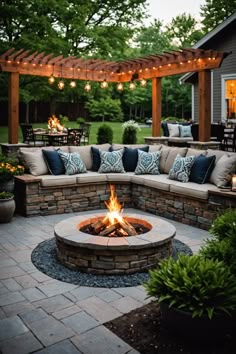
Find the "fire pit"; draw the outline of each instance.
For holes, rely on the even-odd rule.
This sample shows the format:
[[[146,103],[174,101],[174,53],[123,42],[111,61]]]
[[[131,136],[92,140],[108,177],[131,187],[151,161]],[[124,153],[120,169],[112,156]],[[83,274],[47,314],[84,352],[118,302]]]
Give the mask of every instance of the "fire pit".
[[[115,194],[113,187],[111,187],[111,195],[110,200],[106,204],[110,213],[100,213],[89,219],[87,215],[82,215],[66,219],[58,223],[55,227],[54,231],[56,239],[57,249],[57,256],[61,263],[70,268],[80,270],[88,273],[101,274],[129,274],[146,270],[154,266],[157,261],[172,254],[172,238],[175,236],[176,230],[173,225],[154,216],[146,216],[133,213],[123,216],[121,212],[122,207]],[[90,234],[89,229],[93,230],[96,234]],[[108,222],[111,216],[112,223]],[[137,230],[141,230],[140,234]]]

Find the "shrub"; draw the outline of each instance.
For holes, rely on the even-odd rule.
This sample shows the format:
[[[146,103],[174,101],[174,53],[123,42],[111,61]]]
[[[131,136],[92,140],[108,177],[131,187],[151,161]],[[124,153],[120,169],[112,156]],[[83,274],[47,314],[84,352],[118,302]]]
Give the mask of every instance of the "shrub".
[[[122,124],[123,133],[122,142],[124,144],[136,144],[137,142],[137,130],[140,130],[139,124],[134,121],[134,120],[130,120]]]
[[[100,126],[97,133],[97,144],[101,144],[108,143],[112,144],[113,138],[113,131],[111,127],[106,124],[104,124]]]
[[[77,124],[81,124],[85,123],[85,118],[81,117],[78,117],[76,120]]]
[[[176,261],[172,258],[165,259],[159,262],[159,266],[157,269],[150,271],[150,280],[144,285],[149,295],[157,297],[160,302],[163,301],[170,307],[174,307],[191,313],[193,318],[198,317],[207,316],[211,319],[214,314],[225,313],[229,315],[236,310],[236,277],[231,273],[230,268],[223,263],[217,260],[205,259],[197,255],[192,256],[180,255]]]
[[[215,236],[216,239],[222,240],[226,238],[231,238],[231,240],[234,244],[236,248],[236,209],[228,209],[228,210],[218,217],[216,219],[209,230],[211,234]]]

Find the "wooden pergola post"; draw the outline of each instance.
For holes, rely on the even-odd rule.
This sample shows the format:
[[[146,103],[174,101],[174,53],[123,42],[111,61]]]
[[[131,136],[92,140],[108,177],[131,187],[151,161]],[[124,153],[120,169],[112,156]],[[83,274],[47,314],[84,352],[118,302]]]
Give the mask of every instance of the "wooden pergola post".
[[[152,78],[152,136],[155,137],[160,136],[161,134],[161,78]]]
[[[202,70],[204,71],[199,71],[198,75],[199,93],[199,141],[203,142],[207,142],[210,141],[211,135],[211,74],[209,70]]]
[[[8,142],[11,144],[17,144],[18,142],[18,137],[19,115],[19,73],[15,72],[10,72],[9,75],[8,99]]]

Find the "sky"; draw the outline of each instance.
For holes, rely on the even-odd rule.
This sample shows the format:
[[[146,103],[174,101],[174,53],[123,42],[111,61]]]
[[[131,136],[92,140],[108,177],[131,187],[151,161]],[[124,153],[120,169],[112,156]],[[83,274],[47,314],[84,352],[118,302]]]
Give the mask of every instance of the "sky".
[[[149,9],[150,15],[149,19],[145,21],[148,24],[154,20],[155,18],[163,21],[164,26],[165,25],[171,22],[172,18],[184,13],[189,14],[194,17],[198,20],[200,19],[200,5],[204,4],[206,0],[149,0],[149,5],[150,3]]]

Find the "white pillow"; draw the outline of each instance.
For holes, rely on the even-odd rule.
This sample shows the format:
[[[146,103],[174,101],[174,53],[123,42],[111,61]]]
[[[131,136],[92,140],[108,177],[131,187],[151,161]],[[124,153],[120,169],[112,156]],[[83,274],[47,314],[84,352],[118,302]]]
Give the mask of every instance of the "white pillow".
[[[236,171],[236,153],[235,156],[229,156],[225,154],[217,161],[214,169],[213,170],[209,181],[214,184],[218,187],[222,187],[228,185],[231,180],[232,176]]]
[[[171,124],[169,123],[167,124],[169,132],[169,137],[179,137],[179,124]]]

